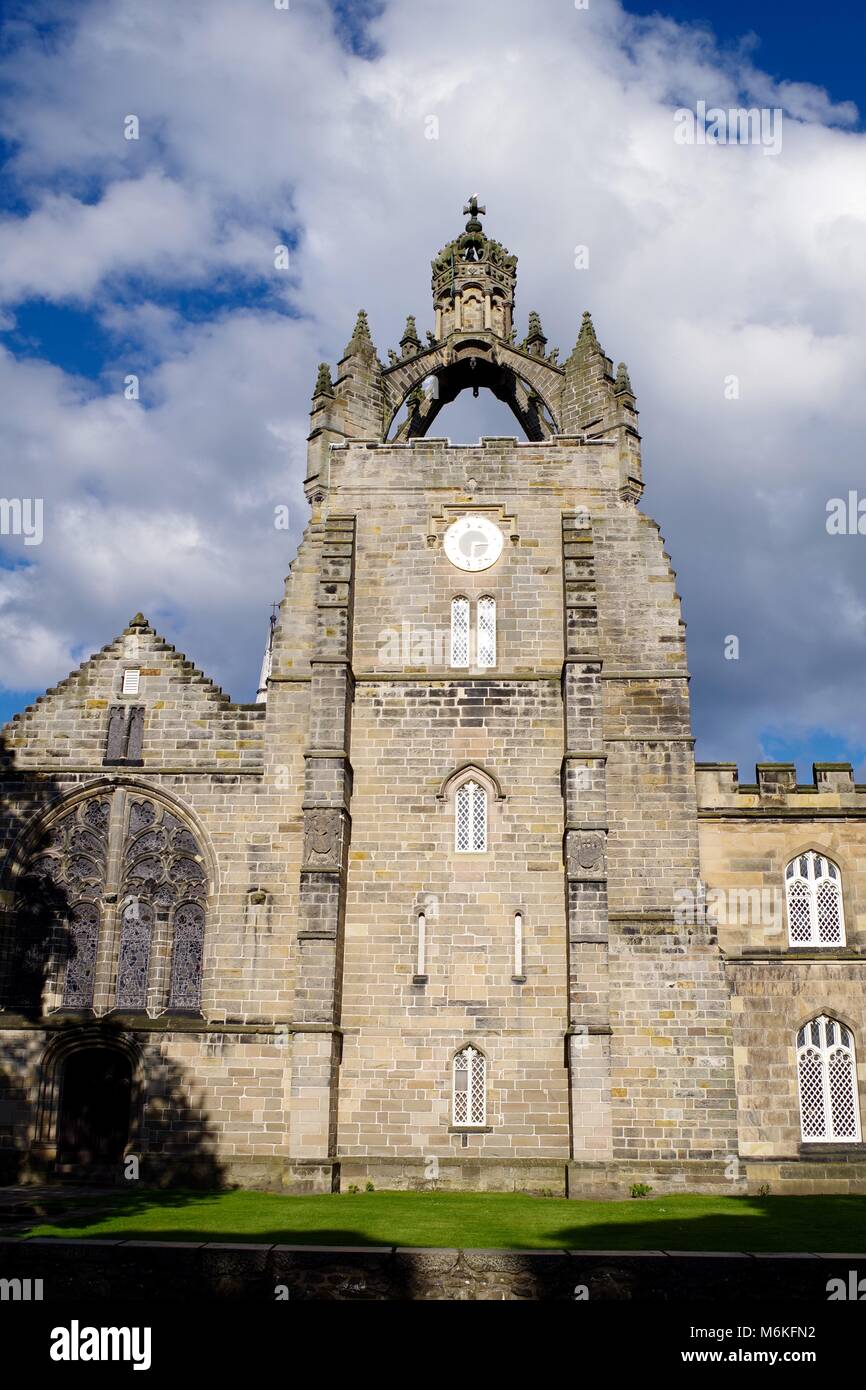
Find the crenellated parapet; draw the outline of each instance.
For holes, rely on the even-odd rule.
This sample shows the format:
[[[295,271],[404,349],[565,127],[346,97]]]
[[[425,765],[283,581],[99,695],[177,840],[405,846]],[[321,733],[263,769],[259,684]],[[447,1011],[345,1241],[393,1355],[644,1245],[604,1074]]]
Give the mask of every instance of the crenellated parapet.
[[[796,769],[793,763],[757,763],[754,783],[740,783],[736,763],[700,763],[695,766],[699,815],[711,817],[819,818],[823,816],[866,816],[866,785],[855,783],[851,763],[812,763],[813,779],[811,784],[797,783]]]

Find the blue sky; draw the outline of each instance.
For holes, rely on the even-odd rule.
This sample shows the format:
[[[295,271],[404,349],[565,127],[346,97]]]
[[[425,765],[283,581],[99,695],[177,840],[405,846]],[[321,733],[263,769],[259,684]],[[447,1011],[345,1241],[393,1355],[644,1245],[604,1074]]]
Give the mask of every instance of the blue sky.
[[[518,317],[537,307],[550,337],[567,354],[587,305],[609,355],[628,360],[642,414],[647,510],[662,523],[687,618],[698,757],[739,760],[745,777],[755,759],[853,760],[865,779],[866,727],[860,694],[866,674],[865,538],[826,535],[826,501],[866,482],[862,456],[866,227],[864,147],[866,12],[792,4],[591,2],[583,14],[561,0],[480,0],[475,6],[297,0],[282,14],[254,0],[161,0],[133,9],[117,0],[6,4],[0,54],[0,389],[5,405],[0,451],[3,495],[45,496],[46,538],[39,548],[0,536],[0,720],[9,716],[115,635],[138,609],[237,699],[251,699],[268,618],[306,515],[300,491],[309,396],[318,360],[336,361],[363,303],[382,357],[410,311],[429,327],[429,258],[454,232],[467,191],[476,187],[488,207],[488,229],[519,255]],[[670,133],[673,108],[697,102],[783,106],[786,143],[777,158],[755,150],[675,151]],[[454,439],[511,431],[495,403],[460,400],[439,418]],[[720,384],[732,372],[744,383],[738,405],[724,403]],[[573,246],[591,246],[590,270],[574,274]],[[290,506],[291,534],[274,531],[273,510]],[[722,656],[728,633],[742,640],[736,664]],[[128,113],[139,116],[140,139],[122,138]],[[274,268],[274,245],[290,248],[289,270]],[[139,377],[139,400],[123,399],[129,373]],[[423,135],[431,112],[442,124],[435,142]]]

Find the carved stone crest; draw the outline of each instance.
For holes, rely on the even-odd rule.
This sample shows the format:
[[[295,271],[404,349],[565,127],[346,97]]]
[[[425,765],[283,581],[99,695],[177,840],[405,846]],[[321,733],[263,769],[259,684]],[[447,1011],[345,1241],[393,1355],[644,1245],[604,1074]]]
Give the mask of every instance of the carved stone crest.
[[[304,850],[304,866],[312,868],[331,867],[339,867],[341,844],[341,816],[338,810],[318,810],[310,813],[305,827]]]
[[[573,875],[588,874],[602,875],[605,871],[605,837],[603,832],[594,831],[588,832],[577,831],[569,834],[568,859],[569,872]]]

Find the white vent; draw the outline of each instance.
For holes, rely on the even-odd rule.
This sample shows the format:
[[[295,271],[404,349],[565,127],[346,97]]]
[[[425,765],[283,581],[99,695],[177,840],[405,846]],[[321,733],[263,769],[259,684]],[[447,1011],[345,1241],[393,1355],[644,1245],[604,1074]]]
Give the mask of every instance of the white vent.
[[[140,684],[140,668],[128,668],[123,672],[122,689],[122,694],[138,695]]]

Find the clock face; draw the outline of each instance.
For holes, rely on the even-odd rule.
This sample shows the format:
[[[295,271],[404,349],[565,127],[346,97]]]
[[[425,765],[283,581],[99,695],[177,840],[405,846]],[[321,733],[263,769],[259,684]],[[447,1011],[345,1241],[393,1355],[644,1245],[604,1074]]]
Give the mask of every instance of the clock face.
[[[483,517],[465,516],[454,522],[445,532],[444,547],[448,559],[458,568],[465,571],[480,571],[491,567],[500,556],[503,546],[503,535],[495,524]]]

